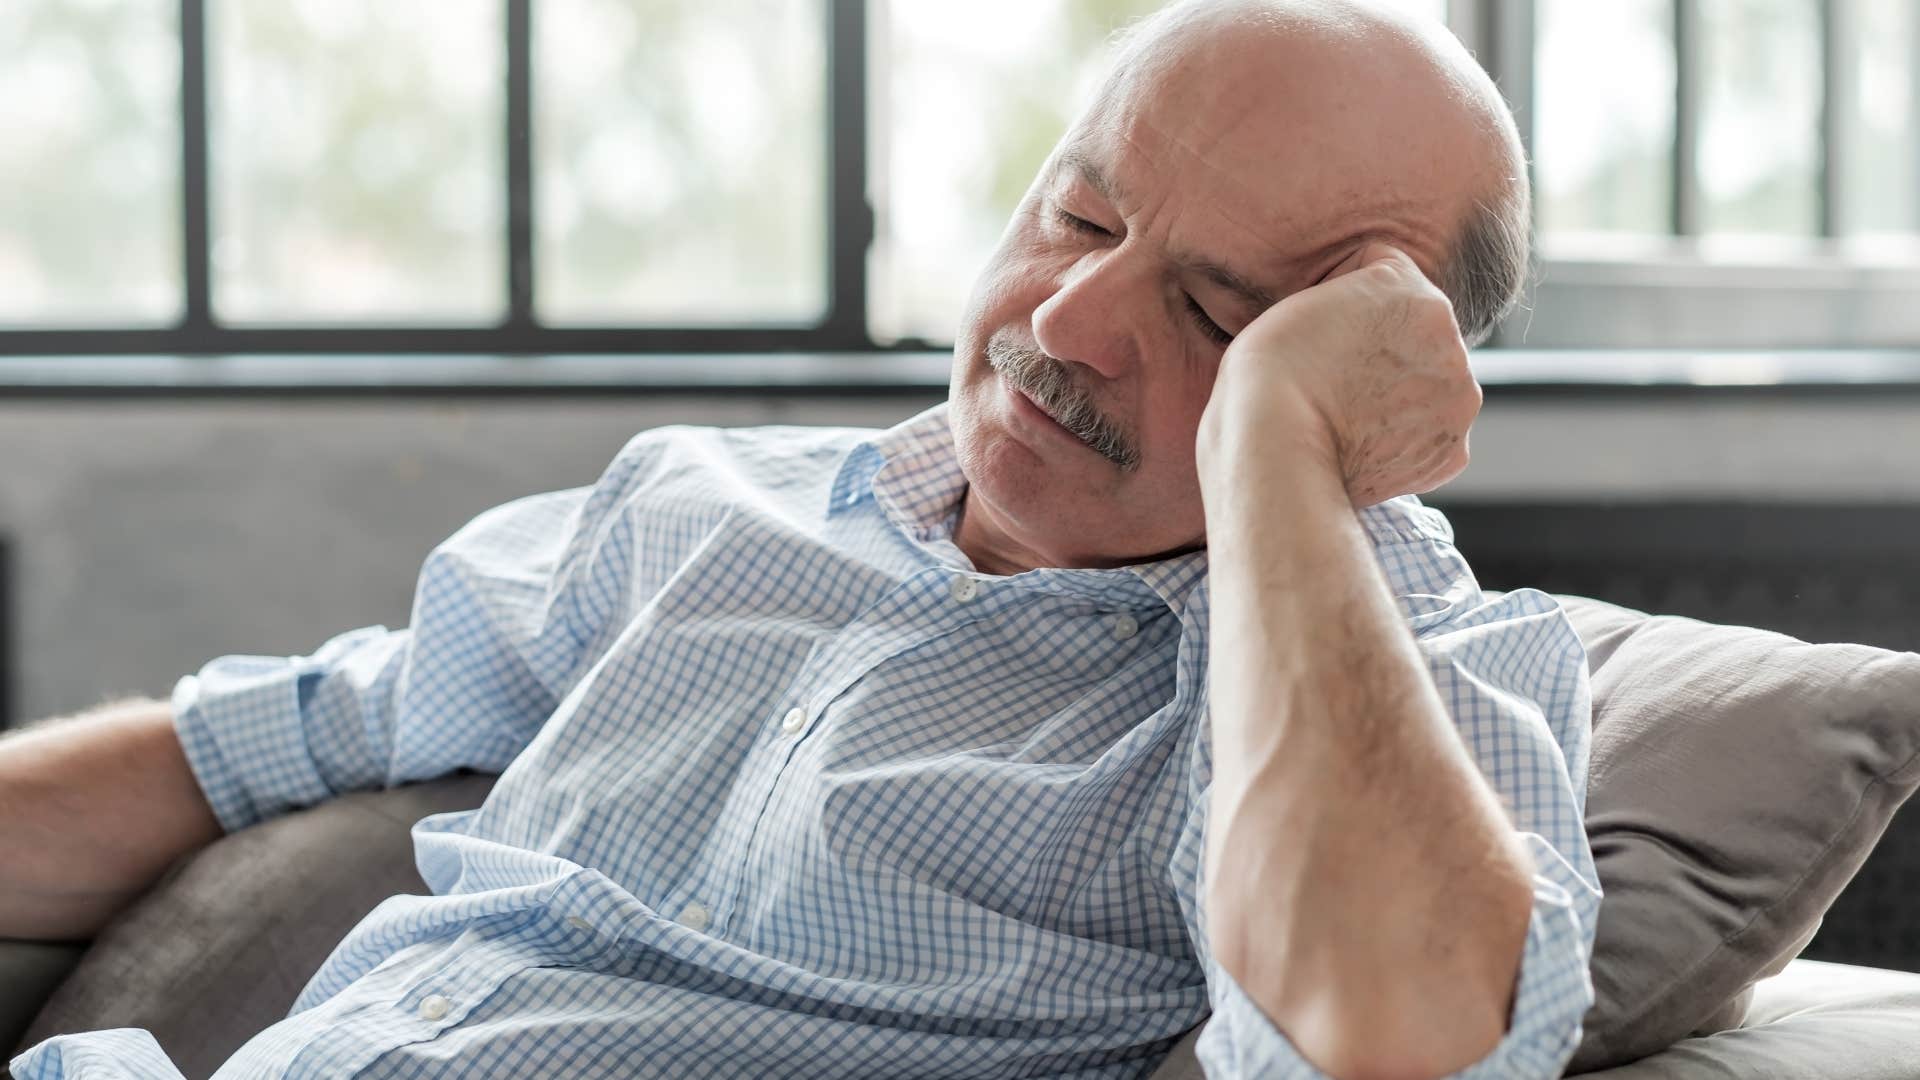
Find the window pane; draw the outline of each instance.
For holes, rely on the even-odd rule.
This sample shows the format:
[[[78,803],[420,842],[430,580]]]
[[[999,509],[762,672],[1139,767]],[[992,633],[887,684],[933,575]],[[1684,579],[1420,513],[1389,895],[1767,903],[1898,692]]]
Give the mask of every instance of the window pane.
[[[535,197],[538,203],[536,281],[539,310],[550,321],[678,324],[817,321],[826,311],[826,201],[825,10],[818,0],[543,0],[535,6]]]
[[[1854,68],[1843,77],[1851,132],[1842,184],[1847,229],[1858,234],[1912,234],[1920,232],[1920,86],[1920,8],[1910,0],[1858,0]]]
[[[292,0],[270,3],[230,0],[209,4],[214,307],[229,321],[419,323],[495,319],[504,311],[504,5],[476,0]]]
[[[182,309],[180,250],[178,3],[174,0],[6,0],[0,7],[0,175],[0,323],[15,325],[91,324],[154,325],[176,320]]]
[[[1818,161],[1821,70],[1820,24],[1814,0],[1700,0],[1703,86],[1698,172],[1701,188],[1703,233],[1809,235],[1818,229]]]
[[[870,260],[871,333],[881,342],[915,338],[941,343],[952,339],[972,283],[1042,162],[1104,70],[1105,44],[1115,31],[1158,8],[1162,0],[975,0],[966,4],[931,4],[916,0],[879,0],[872,42],[877,54],[872,107],[873,163],[878,232]],[[1428,15],[1445,15],[1445,0],[1395,0],[1400,7]]]
[[[951,341],[973,281],[1047,154],[1101,73],[1102,46],[1115,29],[1159,7],[1158,0],[979,0],[962,6],[899,0],[876,5],[875,47],[881,50],[873,103],[874,161],[878,234],[870,262],[870,318],[875,339]],[[1005,28],[1024,27],[1016,36]]]
[[[1540,0],[1537,13],[1534,147],[1541,232],[1550,239],[1563,241],[1603,234],[1664,234],[1670,230],[1675,86],[1672,0],[1613,0],[1603,5],[1587,0]]]

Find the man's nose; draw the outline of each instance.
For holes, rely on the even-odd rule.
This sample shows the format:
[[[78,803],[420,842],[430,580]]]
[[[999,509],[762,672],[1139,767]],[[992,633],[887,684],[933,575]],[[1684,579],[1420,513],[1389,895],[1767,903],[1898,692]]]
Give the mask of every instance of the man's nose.
[[[1139,318],[1152,302],[1151,282],[1121,250],[1110,250],[1083,255],[1061,275],[1056,291],[1036,308],[1031,322],[1036,344],[1045,353],[1059,360],[1082,364],[1108,379],[1119,377],[1135,363],[1138,353],[1136,330]]]

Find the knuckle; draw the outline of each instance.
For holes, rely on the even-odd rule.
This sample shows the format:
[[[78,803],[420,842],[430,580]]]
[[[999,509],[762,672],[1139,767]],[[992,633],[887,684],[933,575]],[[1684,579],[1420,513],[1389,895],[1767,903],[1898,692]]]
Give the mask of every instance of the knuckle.
[[[1457,328],[1451,302],[1438,290],[1429,286],[1410,296],[1408,303],[1411,314],[1421,332],[1438,337],[1445,335],[1458,337]]]

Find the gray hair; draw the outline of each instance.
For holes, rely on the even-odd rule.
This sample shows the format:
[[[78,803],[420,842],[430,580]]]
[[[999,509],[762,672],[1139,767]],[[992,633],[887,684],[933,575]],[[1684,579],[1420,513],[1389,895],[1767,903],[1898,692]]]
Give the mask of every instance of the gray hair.
[[[1476,346],[1488,339],[1499,323],[1516,305],[1525,286],[1531,265],[1531,203],[1528,179],[1524,176],[1509,178],[1491,200],[1478,200],[1463,222],[1437,284],[1451,302],[1461,335],[1468,346]]]

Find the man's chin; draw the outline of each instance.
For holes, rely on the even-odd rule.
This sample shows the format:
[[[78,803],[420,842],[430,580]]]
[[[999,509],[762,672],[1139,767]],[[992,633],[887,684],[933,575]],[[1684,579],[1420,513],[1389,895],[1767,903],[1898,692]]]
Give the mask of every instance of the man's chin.
[[[989,484],[998,490],[1042,493],[1046,488],[1079,486],[1083,490],[1090,481],[1087,469],[1099,461],[1091,451],[1039,429],[1029,420],[1011,413],[1008,402],[986,402],[974,419],[969,440],[955,439],[961,450],[963,467],[976,466],[981,476],[968,475],[971,482]]]
[[[1062,530],[1075,531],[1092,526],[1106,516],[1100,500],[1112,494],[1112,471],[1105,461],[1089,451],[991,425],[979,432],[972,454],[962,454],[961,463],[969,481],[1002,515],[1024,527],[1051,534]]]

